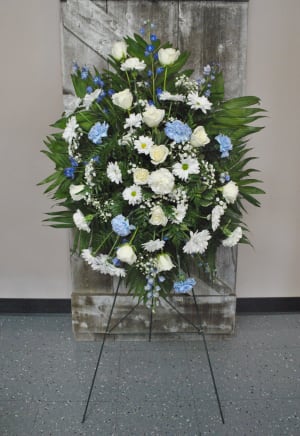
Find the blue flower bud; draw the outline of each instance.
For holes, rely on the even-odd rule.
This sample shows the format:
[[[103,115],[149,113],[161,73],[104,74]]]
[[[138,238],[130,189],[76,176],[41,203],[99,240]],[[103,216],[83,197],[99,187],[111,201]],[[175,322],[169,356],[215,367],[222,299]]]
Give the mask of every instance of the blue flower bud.
[[[150,55],[150,53],[147,49],[144,53],[144,54],[146,57]]]
[[[154,42],[155,41],[157,40],[157,36],[155,34],[151,34],[150,36],[150,40]]]
[[[153,100],[148,100],[148,104],[151,106],[155,105],[154,104]]]
[[[158,60],[158,53],[154,53],[154,55],[153,56],[155,60]]]
[[[159,67],[156,69],[156,73],[159,74],[163,72],[164,70],[164,68],[163,67]]]
[[[88,67],[84,66],[83,68],[82,66],[81,74],[81,78],[84,80],[86,80],[88,76],[89,72],[89,71]]]
[[[121,265],[121,261],[116,257],[114,258],[113,258],[112,262],[115,266],[119,267]]]
[[[64,174],[67,178],[74,179],[75,175],[74,174],[75,170],[74,167],[68,167],[64,169]]]
[[[156,94],[158,97],[161,93],[162,94],[163,91],[162,88],[156,88]]]
[[[160,275],[159,277],[158,275],[158,281],[162,283],[163,282],[165,281],[165,277]]]
[[[109,89],[107,92],[108,95],[111,96],[115,93],[115,90],[113,89]]]
[[[93,92],[93,88],[90,86],[89,85],[86,89],[86,91],[89,95],[90,94]]]
[[[79,70],[79,66],[78,66],[77,62],[73,62],[72,67],[72,72],[75,73]]]
[[[150,45],[147,45],[147,49],[146,50],[150,53],[152,53],[155,49],[155,48],[152,44],[148,44]]]
[[[151,77],[152,76],[152,72],[153,71],[149,70],[147,72],[148,77]]]
[[[78,167],[78,162],[71,156],[69,156],[69,160],[71,164],[72,167]]]
[[[99,76],[95,76],[93,80],[94,82],[97,86],[102,87],[104,86],[104,83]]]

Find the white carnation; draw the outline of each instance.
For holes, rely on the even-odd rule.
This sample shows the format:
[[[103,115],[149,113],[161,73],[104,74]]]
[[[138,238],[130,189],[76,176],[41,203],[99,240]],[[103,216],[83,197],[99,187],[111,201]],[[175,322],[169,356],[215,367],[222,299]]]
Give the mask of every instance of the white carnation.
[[[70,195],[73,201],[78,201],[82,200],[85,196],[85,194],[83,191],[85,187],[83,184],[77,185],[71,184],[69,188]]]
[[[97,99],[102,92],[102,89],[96,89],[96,90],[89,94],[86,94],[83,100],[83,106],[84,106],[86,110],[88,110],[93,102]]]
[[[242,231],[241,227],[237,227],[226,239],[222,241],[222,245],[225,247],[232,247],[236,245],[242,237]]]
[[[163,91],[159,96],[159,100],[162,101],[177,101],[181,102],[185,101],[185,96],[181,94],[171,94],[171,93],[167,91]]]
[[[217,205],[217,206],[214,207],[211,214],[212,230],[214,231],[219,227],[221,218],[224,214],[224,213],[226,206]]]
[[[141,114],[136,114],[132,113],[129,117],[125,119],[124,129],[130,129],[130,131],[134,128],[138,128],[141,127],[142,119],[142,118]]]
[[[222,190],[222,194],[227,203],[233,203],[236,201],[238,194],[239,190],[237,185],[235,182],[231,181],[229,182],[223,186]]]
[[[107,177],[113,182],[117,184],[123,183],[122,182],[122,175],[121,171],[117,162],[113,163],[114,162],[109,162],[107,168]]]
[[[79,230],[82,230],[88,232],[89,234],[91,230],[90,229],[84,215],[82,213],[78,208],[77,210],[73,215],[73,220],[76,226]]]
[[[168,194],[173,190],[175,181],[174,177],[170,171],[164,168],[155,171],[151,173],[148,180],[148,184],[152,191],[157,194],[162,195]]]
[[[126,61],[122,63],[120,69],[123,71],[135,70],[139,71],[143,71],[146,67],[146,65],[144,61],[143,60],[141,61],[136,57],[132,57],[127,59],[126,60]]]
[[[196,231],[197,232],[190,232],[190,238],[188,242],[184,245],[183,249],[184,253],[191,254],[196,253],[203,254],[206,250],[208,246],[208,242],[211,238],[211,236],[208,230],[204,230],[200,232]]]
[[[77,134],[77,129],[79,126],[79,124],[78,124],[75,116],[72,116],[68,121],[63,133],[62,136],[69,145],[71,145],[74,139],[76,139],[78,135]]]
[[[163,240],[157,239],[155,240],[150,240],[147,242],[142,244],[142,245],[146,251],[150,252],[154,252],[160,250],[164,247],[165,243],[165,241]]]

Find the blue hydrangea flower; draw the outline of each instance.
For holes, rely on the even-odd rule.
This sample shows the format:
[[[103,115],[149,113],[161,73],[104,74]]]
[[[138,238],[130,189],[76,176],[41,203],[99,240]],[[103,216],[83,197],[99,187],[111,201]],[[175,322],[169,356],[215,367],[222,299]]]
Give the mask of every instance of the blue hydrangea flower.
[[[221,134],[220,134],[214,138],[218,141],[218,142],[220,145],[221,158],[224,158],[229,156],[229,151],[232,150],[232,144],[230,139],[228,136]]]
[[[176,121],[166,123],[165,132],[168,137],[169,138],[173,140],[177,143],[182,143],[187,141],[190,139],[192,132],[191,128],[186,124],[182,122],[179,120],[174,120]]]
[[[135,229],[135,225],[130,225],[128,219],[127,219],[121,214],[119,214],[111,220],[112,228],[114,232],[120,236],[124,237],[130,235],[131,231]]]
[[[64,169],[64,174],[67,178],[74,179],[75,175],[74,176],[75,170],[75,168],[73,167],[68,167]]]
[[[107,137],[107,131],[109,127],[109,125],[105,122],[102,123],[98,122],[89,130],[88,137],[94,144],[98,145],[102,143],[102,139],[103,137]]]
[[[196,284],[196,283],[195,279],[191,278],[189,278],[183,281],[174,282],[174,285],[173,285],[175,293],[187,293],[191,291],[192,289]]]

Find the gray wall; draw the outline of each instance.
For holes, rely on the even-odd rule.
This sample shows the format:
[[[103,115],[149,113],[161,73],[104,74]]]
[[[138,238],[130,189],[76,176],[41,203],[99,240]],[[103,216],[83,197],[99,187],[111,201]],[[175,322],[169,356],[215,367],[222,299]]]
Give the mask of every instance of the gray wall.
[[[0,80],[1,101],[0,110],[1,140],[0,203],[1,207],[0,222],[0,297],[14,298],[68,298],[71,292],[68,253],[67,232],[42,226],[41,221],[44,212],[48,211],[52,203],[42,195],[42,189],[34,185],[51,171],[51,165],[39,151],[42,147],[42,139],[52,130],[47,126],[60,115],[62,110],[59,29],[59,0],[12,0],[0,2],[0,49],[1,57]],[[299,224],[300,218],[298,167],[300,160],[298,126],[300,112],[298,106],[299,97],[298,82],[300,64],[299,51],[300,29],[298,25],[300,14],[300,0],[250,0],[249,7],[247,93],[258,95],[262,98],[262,105],[269,110],[269,118],[263,121],[267,128],[252,141],[256,153],[260,158],[257,164],[262,172],[261,176],[265,181],[264,187],[268,193],[263,200],[261,209],[249,208],[247,221],[252,231],[251,238],[255,248],[241,246],[239,250],[237,294],[243,297],[300,296],[298,281],[298,260],[300,256]]]

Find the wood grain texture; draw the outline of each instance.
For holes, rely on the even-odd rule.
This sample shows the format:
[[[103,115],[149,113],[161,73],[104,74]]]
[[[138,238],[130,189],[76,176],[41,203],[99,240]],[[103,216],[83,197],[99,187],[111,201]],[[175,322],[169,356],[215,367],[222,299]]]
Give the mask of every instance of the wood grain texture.
[[[195,70],[194,77],[199,78],[205,65],[212,62],[219,62],[224,72],[227,98],[241,95],[244,89],[245,79],[247,35],[247,18],[248,6],[246,1],[203,1],[181,0],[160,1],[142,0],[69,0],[61,4],[61,26],[63,85],[65,95],[73,93],[70,75],[73,61],[77,61],[80,65],[95,66],[100,70],[107,67],[105,57],[109,54],[114,41],[139,31],[145,20],[149,20],[155,24],[154,31],[161,40],[168,41],[181,50],[185,50],[191,53],[187,66]],[[112,295],[116,288],[116,281],[94,272],[77,256],[71,256],[71,265],[73,289],[72,304],[74,331],[76,339],[95,339],[103,330]],[[217,254],[218,282],[213,286],[199,280],[195,289],[201,309],[201,313],[209,333],[231,333],[234,327],[236,271],[237,257],[237,248],[230,249],[221,247]],[[169,313],[163,305],[159,310],[160,328],[165,324],[172,332],[177,324],[184,328],[174,314]],[[126,287],[122,285],[120,291],[121,299],[116,308],[116,318],[134,303],[133,297],[127,295]],[[131,332],[147,324],[149,310],[140,307],[136,320],[128,327]],[[185,299],[180,302],[181,309],[193,317],[190,300]],[[196,268],[191,265],[196,278]]]

